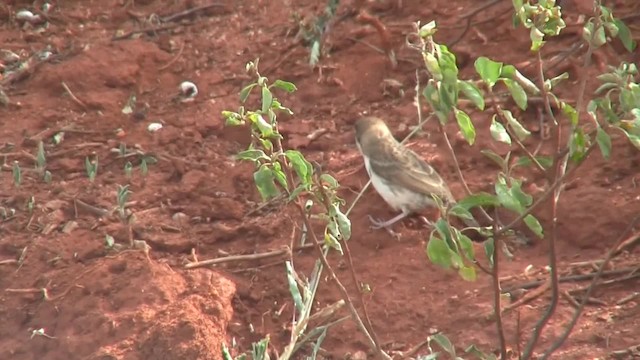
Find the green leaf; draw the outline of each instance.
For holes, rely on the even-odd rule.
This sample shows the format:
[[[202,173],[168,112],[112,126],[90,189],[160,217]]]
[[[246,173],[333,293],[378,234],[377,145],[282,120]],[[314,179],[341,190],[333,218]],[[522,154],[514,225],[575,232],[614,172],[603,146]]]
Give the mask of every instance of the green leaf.
[[[488,149],[484,149],[479,151],[488,158],[497,164],[500,169],[506,169],[506,166],[507,162],[501,156],[494,152]]]
[[[267,138],[272,136],[274,133],[272,124],[265,120],[263,116],[260,114],[256,113],[253,113],[249,114],[249,119],[251,119],[252,123],[257,127],[263,137]]]
[[[595,47],[599,47],[605,44],[606,42],[606,35],[604,26],[598,26],[595,31],[595,32],[592,43]]]
[[[251,92],[254,87],[258,85],[255,83],[253,83],[246,86],[241,90],[240,95],[240,101],[241,103],[245,103]]]
[[[462,207],[468,211],[472,208],[477,207],[491,206],[495,206],[499,204],[498,199],[494,195],[484,192],[481,192],[469,195],[457,202],[456,206]]]
[[[530,39],[532,43],[532,45],[530,49],[535,52],[537,52],[544,44],[544,33],[542,32],[538,29],[534,27],[530,29]]]
[[[526,93],[520,84],[512,80],[508,79],[503,79],[503,80],[516,104],[520,109],[525,110],[527,109],[527,95]]]
[[[587,140],[585,135],[581,128],[577,128],[570,134],[569,147],[569,154],[571,159],[575,162],[580,162],[583,158],[586,152],[587,144]]]
[[[472,345],[465,349],[465,353],[470,354],[474,356],[480,360],[497,360],[497,357],[493,354],[488,355],[478,349],[475,345]]]
[[[268,87],[264,86],[262,88],[262,112],[266,113],[271,107],[273,102],[273,96],[271,92]]]
[[[610,136],[600,127],[598,127],[596,135],[596,140],[598,144],[602,154],[605,159],[609,159],[612,145]]]
[[[338,228],[343,239],[346,240],[350,239],[351,235],[351,222],[349,218],[342,212],[337,204],[332,204],[332,212],[333,217],[334,215],[338,225]]]
[[[511,145],[511,138],[505,128],[500,122],[496,121],[496,116],[494,113],[493,117],[492,122],[490,126],[490,133],[494,140]]]
[[[523,220],[530,230],[534,232],[539,238],[544,238],[543,229],[539,221],[533,215],[529,214],[523,219]]]
[[[535,156],[536,161],[544,168],[547,169],[551,167],[553,163],[553,157],[549,156]],[[514,164],[514,168],[520,166],[526,167],[529,166],[533,165],[533,161],[527,156],[521,156]]]
[[[269,335],[258,342],[252,344],[252,360],[269,360],[269,356],[267,352],[268,347],[269,343]]]
[[[510,191],[513,195],[523,207],[528,207],[533,204],[533,199],[531,195],[525,193],[522,189],[522,180],[511,179],[511,187]]]
[[[621,41],[626,49],[630,52],[634,51],[636,47],[636,43],[633,39],[632,35],[628,27],[620,19],[615,19],[614,22],[618,29],[618,33],[617,36]]]
[[[440,333],[438,333],[431,336],[430,337],[431,340],[433,340],[448,353],[449,353],[451,357],[455,359],[456,355],[455,348],[449,339],[444,335]]]
[[[440,101],[441,99],[440,105],[438,109],[446,114],[447,114],[453,110],[458,101],[457,95],[458,91],[456,86],[442,82],[439,87]]]
[[[504,178],[501,175],[495,185],[495,189],[496,195],[501,204],[506,208],[510,210],[518,213],[522,213],[523,208],[519,200],[513,195],[511,191],[508,187]]]
[[[512,65],[503,65],[501,72],[500,77],[508,79],[514,80],[516,79],[517,69]]]
[[[471,101],[480,111],[484,110],[485,106],[485,102],[482,94],[479,89],[474,83],[470,81],[466,81],[458,80],[458,86],[463,93],[465,97]]]
[[[225,119],[225,125],[228,126],[235,126],[244,125],[244,121],[241,115],[237,113],[228,111],[222,111],[222,115]]]
[[[549,80],[549,87],[548,91],[550,91],[556,87],[561,81],[569,79],[569,73],[567,72],[565,72],[557,76],[547,80],[548,82]]]
[[[296,281],[295,279],[293,266],[289,260],[285,262],[287,277],[288,284],[289,286],[289,290],[292,296],[295,307],[301,314],[304,310],[304,303]]]
[[[473,145],[475,141],[476,132],[474,127],[469,116],[463,111],[456,108],[454,108],[455,116],[461,131],[464,137],[470,145]]]
[[[438,61],[434,54],[430,53],[424,53],[423,58],[428,71],[436,81],[443,81],[443,75]]]
[[[472,261],[475,261],[475,251],[472,240],[467,236],[457,230],[457,234],[460,246],[466,258]]]
[[[334,177],[330,175],[325,173],[320,176],[320,180],[322,184],[323,183],[329,185],[330,188],[335,189],[339,187],[339,183],[338,182]]]
[[[451,262],[450,250],[446,243],[433,232],[432,232],[426,249],[428,257],[432,263],[447,268],[451,267],[452,263]]]
[[[493,61],[485,57],[479,57],[474,63],[475,70],[480,76],[485,83],[491,88],[495,85],[501,73],[503,64],[502,63]]]
[[[449,226],[446,220],[442,218],[439,218],[434,225],[435,228],[438,232],[441,238],[442,238],[449,243],[452,241],[452,237]]]
[[[514,132],[517,138],[521,141],[525,140],[531,133],[517,120],[509,110],[502,110],[502,115],[503,115]]]
[[[300,152],[296,150],[286,150],[285,155],[289,161],[295,172],[300,179],[302,183],[306,185],[310,185],[312,181],[313,169],[312,165],[308,162]]]
[[[493,255],[495,246],[493,238],[490,238],[484,242],[484,246],[485,254],[487,257],[489,261],[491,268],[493,268],[494,262],[494,260]]]
[[[577,126],[578,124],[578,114],[575,108],[565,102],[561,102],[561,108],[564,115],[567,116],[573,126]]]
[[[265,201],[275,197],[279,195],[279,192],[275,184],[275,178],[273,173],[271,169],[266,165],[262,165],[254,174],[254,181],[262,198],[263,201]]]
[[[421,27],[419,31],[419,35],[422,39],[429,36],[433,36],[437,30],[436,23],[435,21],[430,21],[430,22],[422,26]]]
[[[272,166],[272,172],[275,179],[282,187],[288,191],[288,182],[286,178],[286,175],[283,170],[281,166],[280,162],[275,162],[271,164]]]
[[[466,209],[458,204],[456,204],[449,210],[449,214],[450,214],[459,218],[463,219],[472,220],[473,218],[472,214]]]
[[[340,243],[336,236],[331,233],[330,231],[325,231],[324,244],[329,247],[332,248],[337,251],[342,255],[343,251]],[[337,226],[335,223],[331,222],[330,221],[329,225]]]
[[[448,85],[456,84],[458,80],[458,71],[455,54],[449,51],[447,45],[437,44],[438,59],[443,75],[443,82]],[[456,95],[458,90],[456,85],[454,88]]]
[[[264,152],[263,150],[257,149],[247,149],[249,150],[242,151],[236,155],[236,159],[241,160],[247,160],[255,162],[261,161],[259,160],[269,161],[270,159]]]
[[[272,87],[276,87],[285,91],[289,93],[291,93],[297,90],[297,87],[293,83],[285,81],[280,80],[276,80],[271,86]]]
[[[640,136],[633,134],[626,130],[624,130],[625,135],[626,135],[634,147],[636,147],[636,149],[640,150]]]
[[[464,266],[460,268],[459,268],[458,272],[462,279],[466,281],[474,281],[477,279],[477,275],[474,267],[470,266]]]

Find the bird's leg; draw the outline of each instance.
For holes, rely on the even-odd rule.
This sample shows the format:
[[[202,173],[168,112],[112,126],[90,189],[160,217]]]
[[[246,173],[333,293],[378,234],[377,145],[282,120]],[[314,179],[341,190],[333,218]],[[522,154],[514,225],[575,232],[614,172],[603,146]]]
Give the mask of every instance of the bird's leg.
[[[403,210],[402,212],[393,218],[389,220],[385,221],[380,221],[382,220],[375,219],[369,215],[369,218],[372,224],[373,229],[388,228],[395,223],[403,219],[408,216],[410,212],[406,211]]]

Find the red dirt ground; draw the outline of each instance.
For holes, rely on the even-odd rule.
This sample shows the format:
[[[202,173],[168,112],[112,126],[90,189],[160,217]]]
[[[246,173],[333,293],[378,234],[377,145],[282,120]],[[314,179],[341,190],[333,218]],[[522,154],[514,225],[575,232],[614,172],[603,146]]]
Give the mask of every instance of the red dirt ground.
[[[295,11],[304,16],[320,13],[325,1],[236,1],[233,6],[211,8],[174,29],[113,42],[116,32],[136,29],[153,14],[164,16],[207,3],[201,1],[119,0],[65,1],[53,7],[47,29],[23,27],[14,18],[15,11],[31,7],[32,1],[13,1],[0,5],[0,48],[15,52],[24,59],[50,45],[51,58],[5,89],[12,104],[0,108],[0,147],[5,161],[0,176],[0,207],[16,209],[16,215],[0,223],[0,359],[220,359],[220,342],[237,343],[234,353],[250,349],[250,344],[268,334],[280,352],[289,339],[292,306],[282,261],[275,259],[188,270],[184,266],[194,248],[200,260],[228,255],[258,253],[280,248],[297,235],[294,212],[271,209],[245,216],[259,205],[249,165],[235,163],[233,155],[248,145],[247,129],[224,127],[220,111],[239,107],[238,92],[250,79],[244,74],[244,63],[260,56],[263,75],[295,82],[300,91],[281,98],[297,115],[280,121],[287,147],[295,147],[336,175],[345,188],[343,195],[349,202],[368,180],[353,142],[352,122],[364,112],[385,118],[399,137],[417,120],[413,99],[418,55],[403,44],[413,22],[435,20],[442,26],[437,40],[446,44],[460,33],[458,16],[479,4],[472,0],[391,1],[368,4],[390,30],[400,64],[394,71],[383,55],[353,38],[380,44],[375,31],[348,17],[334,25],[327,39],[331,56],[322,58],[323,77],[309,67],[307,49],[292,45],[296,28],[291,16]],[[429,232],[409,220],[395,228],[403,235],[398,242],[383,231],[369,231],[366,214],[392,215],[371,188],[352,214],[354,236],[350,242],[358,275],[373,290],[365,298],[374,326],[386,350],[409,350],[437,329],[444,332],[461,350],[472,344],[491,352],[498,346],[494,323],[486,317],[491,308],[490,278],[484,275],[471,284],[429,262],[423,248]],[[581,272],[569,263],[599,259],[640,209],[640,190],[635,186],[640,154],[623,139],[617,139],[610,163],[595,154],[561,198],[558,252],[562,273]],[[602,304],[589,304],[572,337],[553,358],[562,359],[595,359],[640,342],[640,306],[637,299],[621,305],[615,303],[638,289],[638,279],[599,289],[594,295]],[[516,65],[528,60],[528,33],[509,29],[508,1],[477,16],[489,21],[474,27],[453,50],[474,58],[483,55]],[[86,207],[74,205],[74,198],[104,210],[115,207],[116,185],[129,183],[132,191],[129,207],[137,217],[132,236],[150,245],[149,259],[141,250],[105,251],[104,235],[112,235],[119,244],[128,244],[129,234],[117,221],[100,219]],[[482,114],[472,114],[480,135],[474,148],[455,142],[463,171],[473,191],[490,188],[496,168],[476,150],[493,146],[488,134],[489,118]],[[434,121],[423,135],[414,138],[412,147],[436,166],[459,197],[463,192]],[[351,321],[330,329],[321,356],[342,359],[369,349]],[[504,263],[502,276],[520,275],[528,265],[541,270],[547,263],[546,244],[540,241],[516,250],[513,261]],[[509,343],[514,345],[518,312],[525,339],[548,302],[549,294],[504,316]],[[141,157],[119,158],[112,150],[124,142],[158,159],[144,179],[137,168]],[[583,71],[598,73],[597,67],[581,69],[582,58],[573,56],[554,71],[569,71],[572,79],[561,94],[574,101],[577,76]],[[574,311],[565,298],[540,341],[548,346]],[[52,182],[46,185],[33,170],[38,138],[44,140]],[[194,102],[172,102],[180,82],[193,80],[201,91]],[[598,51],[598,64],[637,60],[613,46]],[[570,26],[566,35],[550,43],[547,52],[565,48],[580,40],[579,26]],[[565,1],[569,25],[590,10],[589,1]],[[341,298],[329,281],[321,284],[316,309]],[[89,183],[83,166],[87,155],[100,159],[96,183]],[[295,253],[296,268],[307,274],[314,260],[313,252]],[[383,95],[385,78],[402,82],[406,96]],[[616,258],[613,267],[639,262],[637,249]],[[125,115],[121,111],[130,95],[137,94],[138,115]],[[626,15],[638,10],[634,1],[618,1],[615,14]],[[16,160],[23,170],[23,186],[16,188],[10,171]],[[305,136],[318,127],[329,131],[311,143]],[[153,135],[146,130],[148,122],[162,122],[165,126]],[[122,167],[129,160],[137,167],[128,181]],[[462,64],[463,76],[473,76],[472,60]],[[64,128],[63,142],[54,146],[51,137]],[[521,277],[503,283],[504,288],[532,279]],[[25,207],[31,195],[36,201],[32,216]],[[525,119],[532,128],[538,122],[532,110]],[[528,186],[544,187],[540,179],[526,178]],[[338,266],[340,276],[351,286],[345,266]],[[74,101],[62,87],[63,81],[80,101]],[[546,225],[550,219],[545,209],[537,213]],[[587,283],[563,283],[563,291]],[[344,15],[352,4],[345,1],[338,13]],[[31,335],[42,328],[49,337]],[[47,289],[48,301],[42,298],[41,288]],[[446,130],[456,138],[453,123]],[[78,227],[61,230],[71,221]],[[333,255],[335,265],[344,261]]]

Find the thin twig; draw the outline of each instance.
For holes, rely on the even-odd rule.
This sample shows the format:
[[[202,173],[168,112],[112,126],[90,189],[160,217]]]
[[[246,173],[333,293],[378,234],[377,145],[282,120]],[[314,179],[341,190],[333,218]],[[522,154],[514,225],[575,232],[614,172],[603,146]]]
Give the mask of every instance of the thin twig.
[[[554,195],[550,204],[552,221],[551,226],[551,232],[548,243],[548,249],[550,273],[551,293],[551,299],[549,305],[543,315],[535,324],[532,335],[523,352],[523,360],[529,360],[533,354],[533,351],[544,328],[550,319],[556,311],[559,298],[559,289],[556,248],[555,247],[557,239],[557,213],[559,197],[563,189],[563,183],[560,183],[553,192]],[[561,134],[562,129],[560,125],[556,120],[550,105],[549,95],[544,85],[544,64],[539,50],[537,53],[539,82],[540,90],[544,99],[545,109],[548,115],[552,118],[555,129],[554,135],[552,140],[557,154],[561,152]],[[562,179],[567,173],[566,168],[568,157],[561,158],[556,156],[553,162],[551,175],[548,179]]]
[[[79,199],[74,199],[74,203],[76,208],[81,208],[95,215],[100,218],[104,218],[110,216],[112,212],[102,208],[96,207],[85,202]],[[77,213],[76,216],[77,218]]]
[[[609,354],[613,357],[617,359],[629,359],[628,355],[632,357],[630,358],[635,358],[639,353],[640,355],[640,344],[638,344],[629,347],[625,349],[613,351]]]
[[[219,3],[214,3],[196,7],[170,15],[160,18],[161,21],[166,23],[167,22],[175,21],[194,14],[201,11],[207,10],[211,8],[218,7],[226,7],[227,5]]]
[[[360,283],[355,272],[355,269],[348,241],[342,241],[342,247],[349,263],[350,274],[355,287],[358,300],[364,316],[365,322],[371,337],[375,345],[375,349],[382,358],[386,355],[382,349],[378,338],[373,328],[373,325],[368,314],[367,308],[363,298],[362,292],[360,288]],[[330,209],[329,198],[322,184],[318,181],[317,185],[321,194],[326,209]]]
[[[548,349],[543,355],[542,360],[546,359],[565,342],[578,320],[585,306],[609,262],[612,260],[615,255],[615,250],[625,239],[632,230],[636,223],[640,220],[640,216],[636,216],[628,225],[625,230],[621,233],[602,263],[597,274],[593,279],[591,284],[587,290],[578,309],[576,309],[575,313],[562,334]]]
[[[640,267],[636,267],[624,276],[604,281],[598,284],[598,286],[603,286],[623,282],[630,280],[635,279],[640,277],[640,273],[637,272],[640,270]],[[589,285],[578,288],[572,289],[571,288],[570,293],[586,292],[590,287],[592,285]]]
[[[494,236],[493,252],[492,256],[493,258],[493,262],[491,270],[492,283],[493,287],[495,319],[499,338],[501,359],[507,359],[507,346],[504,331],[502,316],[501,296],[499,275],[500,263],[499,259],[500,255],[500,237]],[[496,215],[493,219],[493,231],[495,235],[498,225],[497,208],[496,211]]]
[[[185,269],[191,269],[224,263],[232,262],[247,261],[259,260],[269,258],[277,257],[285,255],[290,256],[291,252],[289,248],[286,248],[263,253],[252,254],[246,255],[235,255],[219,258],[200,261],[196,262],[192,262],[185,265]]]
[[[173,29],[185,25],[189,24],[166,24],[168,25],[146,27],[141,29],[135,30],[119,35],[112,37],[112,41],[115,41],[127,39],[134,35],[144,33],[150,33],[148,32],[154,33],[160,31]]]
[[[595,271],[594,273],[564,276],[558,279],[559,283],[575,282],[593,279],[596,275]],[[503,292],[513,292],[520,289],[524,289],[525,290],[535,288],[546,282],[546,278],[545,280],[541,280],[533,281],[513,286],[509,288],[503,290]],[[626,267],[626,268],[604,271],[601,276],[611,276],[623,274],[627,274],[631,272],[638,267]]]
[[[158,68],[158,71],[162,71],[168,68],[179,59],[182,54],[185,47],[185,41],[183,41],[179,50],[178,54],[166,64]]]
[[[87,111],[88,109],[87,105],[83,102],[77,98],[64,81],[60,83],[62,84],[62,86],[67,93],[75,103],[79,105],[83,110]]]

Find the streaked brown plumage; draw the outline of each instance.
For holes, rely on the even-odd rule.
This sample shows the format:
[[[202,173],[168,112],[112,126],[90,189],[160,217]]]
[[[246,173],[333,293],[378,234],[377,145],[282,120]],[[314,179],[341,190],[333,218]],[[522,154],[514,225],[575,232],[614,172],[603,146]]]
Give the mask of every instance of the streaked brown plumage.
[[[401,211],[399,215],[386,221],[371,220],[375,228],[388,227],[412,213],[420,211],[426,208],[436,206],[431,195],[436,195],[446,204],[455,203],[455,199],[447,185],[435,169],[422,159],[414,152],[406,147],[396,140],[383,120],[375,117],[365,117],[358,120],[355,125],[356,143],[364,159],[365,166],[375,189],[381,196],[394,210]]]

